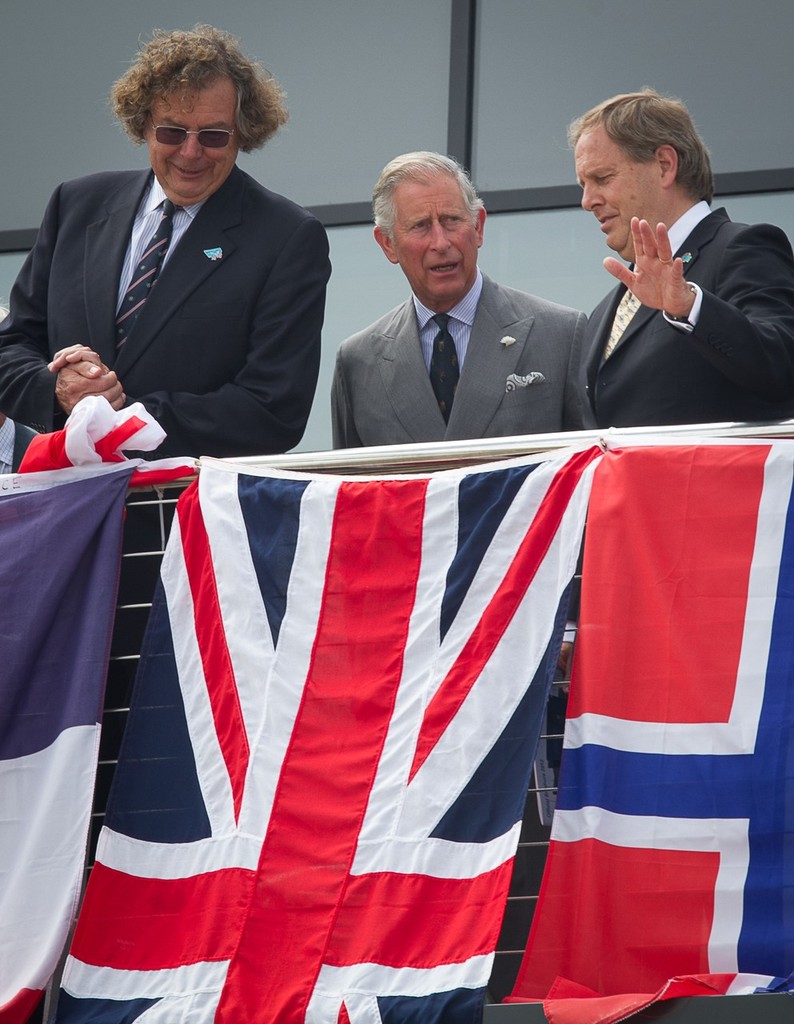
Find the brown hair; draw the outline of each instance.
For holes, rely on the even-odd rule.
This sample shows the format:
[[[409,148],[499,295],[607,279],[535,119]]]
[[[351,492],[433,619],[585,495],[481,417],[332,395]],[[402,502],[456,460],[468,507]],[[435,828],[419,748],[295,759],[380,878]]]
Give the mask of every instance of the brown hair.
[[[237,92],[236,132],[239,148],[246,153],[260,147],[288,120],[283,89],[265,68],[244,56],[237,40],[229,34],[208,25],[196,25],[191,31],[154,31],[151,41],[142,46],[133,65],[112,87],[111,101],[114,112],[127,134],[137,143],[142,143],[152,107],[157,100],[176,92],[192,94],[212,85],[220,78],[230,78]]]
[[[714,184],[709,152],[699,135],[685,105],[676,98],[663,96],[651,88],[646,88],[639,92],[622,94],[604,101],[571,123],[568,129],[568,142],[573,149],[582,135],[602,125],[609,137],[634,161],[644,163],[650,161],[660,145],[670,145],[677,151],[679,163],[677,181],[692,199],[712,202]]]

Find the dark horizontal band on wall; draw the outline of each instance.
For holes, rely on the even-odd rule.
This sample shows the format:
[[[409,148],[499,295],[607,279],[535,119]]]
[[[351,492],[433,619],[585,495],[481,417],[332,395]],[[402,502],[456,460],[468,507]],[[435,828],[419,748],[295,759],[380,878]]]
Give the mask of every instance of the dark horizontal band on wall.
[[[26,252],[32,247],[37,235],[37,229],[30,229],[12,230],[0,232],[0,252]]]
[[[581,190],[577,184],[519,189],[499,190],[480,193],[489,213],[527,212],[542,210],[575,208],[579,206],[581,198]],[[716,195],[721,196],[788,191],[794,191],[794,167],[768,170],[715,174]],[[312,207],[312,211],[328,227],[371,223],[372,216],[370,203],[351,203]]]
[[[577,208],[580,202],[581,190],[576,184],[533,188],[498,190],[481,193],[488,213],[529,212],[541,210]],[[723,197],[734,195],[794,191],[794,167],[777,169],[727,173],[715,175],[716,194]],[[312,206],[310,210],[328,227],[365,225],[373,222],[370,202],[355,202]],[[36,238],[36,229],[22,229],[0,232],[0,253],[25,252],[31,248]]]
[[[357,202],[353,203],[319,205],[312,205],[307,208],[327,227],[351,226],[372,223],[372,208],[370,202]]]
[[[577,184],[526,189],[506,190],[481,193],[488,213],[500,213],[572,208],[578,207],[581,199],[581,190]],[[750,194],[794,191],[794,168],[715,174],[715,194],[719,197]]]

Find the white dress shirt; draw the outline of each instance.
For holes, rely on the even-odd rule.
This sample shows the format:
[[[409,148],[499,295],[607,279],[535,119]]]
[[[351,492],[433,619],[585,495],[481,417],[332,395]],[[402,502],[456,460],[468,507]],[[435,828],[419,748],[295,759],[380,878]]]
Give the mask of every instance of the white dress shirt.
[[[668,230],[672,253],[675,254],[697,225],[711,213],[709,205],[704,201],[700,201],[684,213]],[[698,321],[702,303],[702,289],[694,282],[688,282],[696,294],[694,305],[688,316],[688,323],[672,320],[663,312],[664,317],[670,324],[686,333],[691,333]]]
[[[159,182],[154,178],[148,192],[144,195],[134,221],[121,274],[117,299],[117,309],[121,307],[122,300],[132,280],[133,269],[139,261],[149,241],[154,234],[160,221],[162,204],[166,196]],[[165,264],[206,199],[189,207],[176,207],[173,220],[173,228],[171,240],[163,258],[161,268]]]
[[[447,312],[449,316],[448,329],[454,341],[460,370],[462,370],[483,285],[482,275],[478,267],[475,282],[467,294]],[[436,313],[422,304],[414,294],[413,298],[416,312],[420,343],[426,366],[429,372],[435,338],[439,330],[437,323],[431,319]]]

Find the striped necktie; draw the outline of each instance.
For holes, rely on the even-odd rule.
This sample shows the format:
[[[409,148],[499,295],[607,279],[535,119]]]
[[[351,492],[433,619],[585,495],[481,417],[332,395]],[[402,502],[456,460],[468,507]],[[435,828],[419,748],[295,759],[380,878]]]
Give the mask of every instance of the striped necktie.
[[[434,340],[430,366],[430,380],[445,422],[448,422],[459,377],[458,358],[453,339],[448,330],[448,322],[450,318],[448,314],[436,314],[432,318],[440,328]]]
[[[162,206],[161,219],[140,260],[134,269],[131,283],[124,295],[116,319],[116,340],[117,350],[123,346],[130,334],[152,287],[156,280],[172,235],[175,206],[169,199],[164,199]]]
[[[604,360],[611,355],[621,338],[629,323],[639,308],[641,304],[631,291],[626,290],[617,308],[610,335],[604,350]]]

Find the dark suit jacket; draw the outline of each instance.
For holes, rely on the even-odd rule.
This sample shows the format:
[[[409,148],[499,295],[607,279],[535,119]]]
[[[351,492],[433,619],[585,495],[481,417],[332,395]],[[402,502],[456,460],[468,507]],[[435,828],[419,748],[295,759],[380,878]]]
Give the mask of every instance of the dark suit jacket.
[[[14,440],[12,466],[12,472],[16,472],[31,440],[35,435],[35,431],[24,425],[19,423],[14,423]]]
[[[322,225],[304,209],[264,188],[236,166],[222,187],[208,199],[169,258],[125,346],[116,360],[114,326],[119,279],[132,224],[151,171],[105,172],[60,185],[50,200],[35,244],[11,292],[11,311],[0,332],[0,406],[12,417],[46,431],[61,427],[64,419],[54,400],[55,377],[45,366],[55,351],[75,343],[87,344],[118,374],[129,402],[141,401],[169,435],[154,457],[178,454],[228,456],[281,452],[295,445],[303,434],[316,387],[326,284],[330,273],[327,239]]]
[[[581,343],[587,318],[582,313],[500,285],[483,275],[483,287],[449,421],[446,425],[434,395],[420,345],[413,298],[362,331],[343,342],[338,351],[332,390],[333,441],[336,448],[507,436],[581,428],[582,420],[581,398],[578,392]],[[501,344],[502,337],[515,338],[514,344]]]
[[[698,224],[675,255],[685,257],[685,275],[704,290],[702,307],[696,330],[689,336],[667,322],[661,312],[641,306],[611,356],[604,362],[602,355],[619,300],[625,291],[621,284],[604,299],[589,318],[585,346],[586,387],[594,421],[589,425],[601,427],[785,420],[794,416],[794,263],[791,246],[785,234],[775,226],[731,223],[724,209],[716,210]]]

